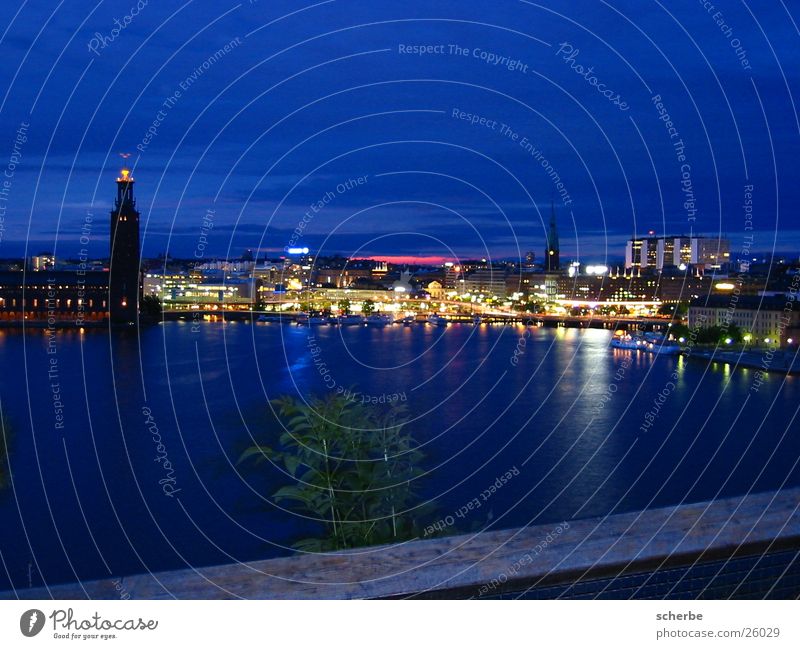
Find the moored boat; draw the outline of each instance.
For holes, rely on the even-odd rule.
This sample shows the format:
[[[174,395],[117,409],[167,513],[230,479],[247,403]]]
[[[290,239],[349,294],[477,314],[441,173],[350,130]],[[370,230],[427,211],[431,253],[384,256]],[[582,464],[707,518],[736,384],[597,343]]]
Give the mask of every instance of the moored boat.
[[[615,332],[610,343],[611,347],[619,349],[637,350],[643,348],[644,342],[641,338],[627,334],[625,331],[619,330]]]
[[[360,325],[364,323],[364,319],[363,316],[352,314],[339,316],[336,320],[337,324],[341,326],[345,326]]]
[[[371,326],[384,326],[393,324],[394,320],[392,316],[388,314],[370,314],[366,319],[366,323]]]

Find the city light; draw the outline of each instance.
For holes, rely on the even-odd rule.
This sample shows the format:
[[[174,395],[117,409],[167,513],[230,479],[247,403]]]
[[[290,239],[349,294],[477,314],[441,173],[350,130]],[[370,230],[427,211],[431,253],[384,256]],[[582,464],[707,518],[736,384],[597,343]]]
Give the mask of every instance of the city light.
[[[310,249],[307,247],[288,247],[286,250],[287,253],[291,255],[308,254]]]
[[[732,290],[736,287],[733,283],[725,282],[720,282],[715,285],[715,289],[716,288],[720,290]]]

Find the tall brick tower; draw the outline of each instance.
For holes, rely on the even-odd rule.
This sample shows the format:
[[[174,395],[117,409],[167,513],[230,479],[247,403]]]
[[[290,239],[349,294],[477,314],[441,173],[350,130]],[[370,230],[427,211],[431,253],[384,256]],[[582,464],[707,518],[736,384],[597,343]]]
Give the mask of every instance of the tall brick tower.
[[[109,290],[109,310],[111,322],[121,324],[132,324],[137,322],[138,307],[140,299],[140,264],[139,213],[136,209],[133,192],[134,180],[128,169],[123,168],[117,180],[117,196],[114,208],[111,212]]]

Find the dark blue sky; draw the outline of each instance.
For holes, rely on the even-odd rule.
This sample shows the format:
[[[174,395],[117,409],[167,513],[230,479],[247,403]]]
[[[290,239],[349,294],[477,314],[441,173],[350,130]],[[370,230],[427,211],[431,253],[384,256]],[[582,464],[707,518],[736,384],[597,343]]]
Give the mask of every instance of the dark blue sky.
[[[106,255],[108,219],[121,152],[132,152],[145,254],[194,255],[208,210],[214,210],[205,255],[238,256],[246,246],[276,253],[292,242],[327,254],[512,257],[531,248],[541,257],[551,198],[558,208],[562,251],[587,261],[620,258],[624,239],[634,232],[723,234],[737,252],[751,233],[755,251],[800,249],[797,172],[800,131],[797,112],[800,45],[798,3],[733,1],[664,3],[641,0],[597,2],[357,2],[349,0],[290,2],[199,0],[184,3],[122,2],[4,3],[1,33],[0,167],[13,172],[6,189],[0,258],[56,248],[62,256],[76,253],[87,210],[94,214],[89,251],[92,256]],[[308,217],[301,236],[292,234],[312,202],[326,203]],[[454,108],[485,119],[483,126],[453,116]],[[752,220],[742,207],[746,185],[752,185]],[[658,94],[673,124],[671,133],[652,98]],[[349,189],[338,185],[365,175],[367,180]],[[18,129],[26,124],[27,141],[15,143]],[[406,51],[412,46],[437,46],[417,54]]]

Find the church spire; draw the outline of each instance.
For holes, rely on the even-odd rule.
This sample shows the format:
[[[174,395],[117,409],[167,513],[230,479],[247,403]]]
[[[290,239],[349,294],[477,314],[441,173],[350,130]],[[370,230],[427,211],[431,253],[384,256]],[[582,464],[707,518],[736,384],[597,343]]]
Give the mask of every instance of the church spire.
[[[560,269],[559,251],[559,244],[556,219],[556,213],[554,203],[551,199],[551,212],[549,228],[547,238],[547,245],[545,266],[547,271],[556,271]]]

